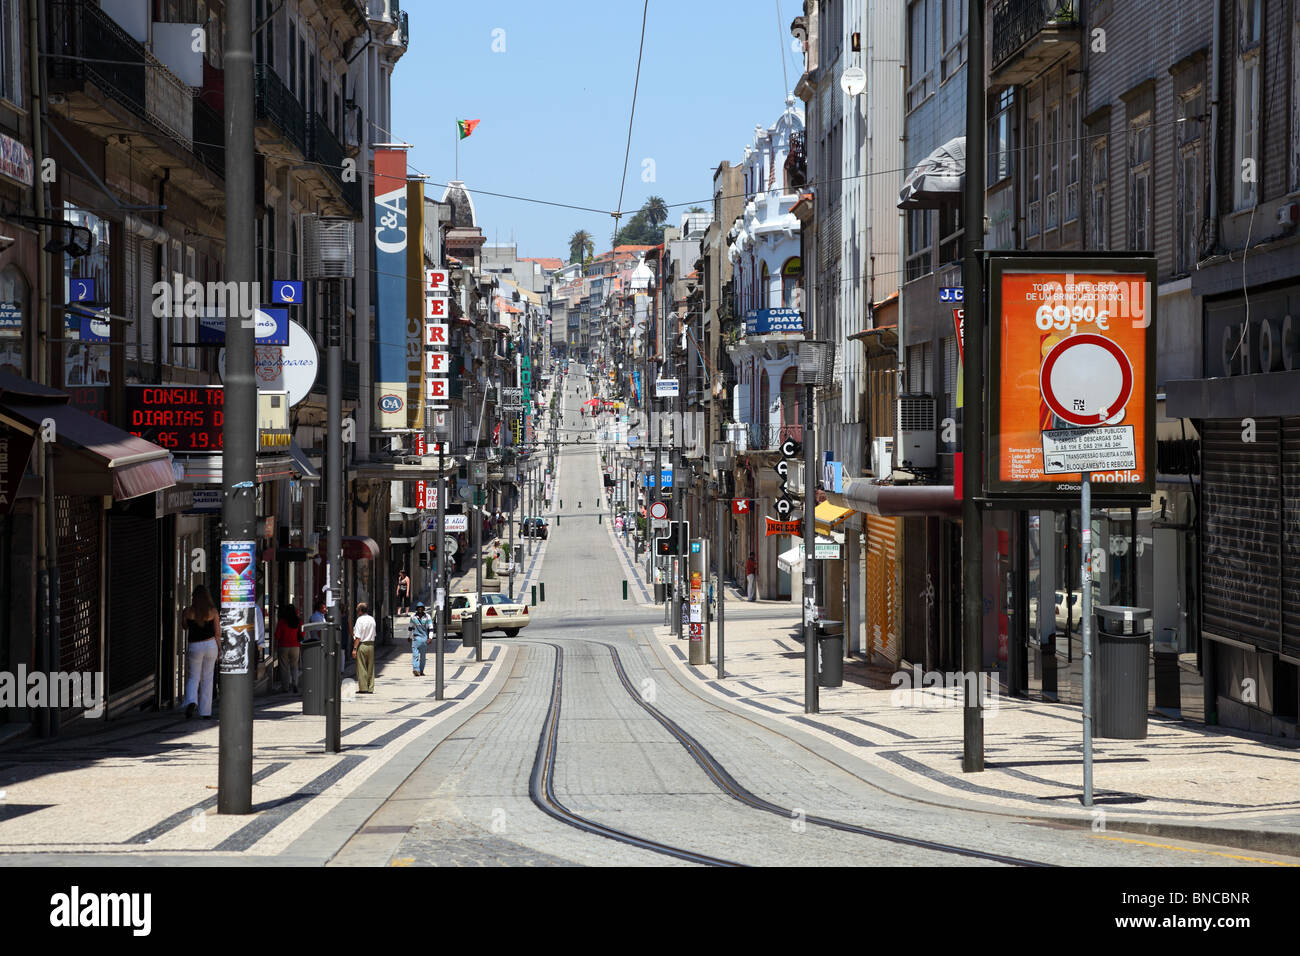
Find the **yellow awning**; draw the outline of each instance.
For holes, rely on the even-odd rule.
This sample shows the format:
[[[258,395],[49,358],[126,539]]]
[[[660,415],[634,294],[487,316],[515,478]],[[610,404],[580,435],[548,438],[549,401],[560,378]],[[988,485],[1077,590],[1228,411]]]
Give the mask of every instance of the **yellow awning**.
[[[815,533],[828,536],[842,524],[848,517],[854,513],[853,509],[840,507],[826,501],[817,505],[815,511]]]

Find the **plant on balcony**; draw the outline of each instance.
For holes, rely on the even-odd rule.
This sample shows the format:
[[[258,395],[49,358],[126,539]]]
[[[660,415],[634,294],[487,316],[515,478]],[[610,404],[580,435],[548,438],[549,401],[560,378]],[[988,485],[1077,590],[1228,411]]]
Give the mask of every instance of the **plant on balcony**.
[[[1065,25],[1072,24],[1077,22],[1077,13],[1073,0],[1063,0],[1057,4],[1054,12],[1048,17],[1048,24]]]

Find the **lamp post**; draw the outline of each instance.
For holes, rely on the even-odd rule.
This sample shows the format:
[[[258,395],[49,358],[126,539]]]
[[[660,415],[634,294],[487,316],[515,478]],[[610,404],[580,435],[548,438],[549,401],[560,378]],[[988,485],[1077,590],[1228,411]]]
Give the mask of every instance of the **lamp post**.
[[[717,677],[721,680],[725,675],[724,665],[725,603],[725,588],[722,557],[724,536],[725,514],[727,503],[727,476],[734,466],[734,444],[729,441],[715,441],[712,447],[712,457],[715,470],[716,506],[716,531],[713,551],[715,556],[717,605]]]
[[[343,516],[342,372],[342,281],[354,277],[355,225],[351,219],[309,216],[303,219],[303,278],[325,280],[327,329],[327,478],[327,520],[326,603],[331,624],[324,654],[326,727],[325,750],[334,754],[341,750],[341,692],[339,666],[342,632],[342,614],[339,602],[343,589],[341,532]]]

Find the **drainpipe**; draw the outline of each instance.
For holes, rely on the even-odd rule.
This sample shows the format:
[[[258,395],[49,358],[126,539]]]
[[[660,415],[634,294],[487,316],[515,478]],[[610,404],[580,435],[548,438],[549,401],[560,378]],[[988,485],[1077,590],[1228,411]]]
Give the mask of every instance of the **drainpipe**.
[[[1221,78],[1221,56],[1223,4],[1214,4],[1213,36],[1211,52],[1212,59],[1210,141],[1209,207],[1208,214],[1211,239],[1209,249],[1218,249],[1220,242],[1220,235],[1218,211],[1218,178],[1215,172],[1218,166]]]

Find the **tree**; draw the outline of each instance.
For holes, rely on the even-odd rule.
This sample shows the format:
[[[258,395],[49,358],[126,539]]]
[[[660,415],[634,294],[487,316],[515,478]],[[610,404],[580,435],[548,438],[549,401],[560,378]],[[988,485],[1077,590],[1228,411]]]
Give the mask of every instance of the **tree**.
[[[657,196],[650,196],[643,205],[642,210],[651,226],[657,226],[668,219],[668,209],[664,200]]]
[[[688,213],[695,214],[702,214],[708,211],[702,207],[698,206],[691,206],[687,211]]]
[[[585,262],[594,254],[594,242],[592,237],[586,230],[578,230],[569,238],[570,263]]]

